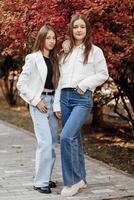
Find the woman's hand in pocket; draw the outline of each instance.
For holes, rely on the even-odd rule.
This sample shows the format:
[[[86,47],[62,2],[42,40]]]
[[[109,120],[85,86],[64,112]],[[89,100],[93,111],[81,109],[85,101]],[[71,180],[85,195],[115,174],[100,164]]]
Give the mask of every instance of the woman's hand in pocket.
[[[41,100],[37,105],[37,107],[40,111],[41,112],[47,112],[47,108],[43,101]]]
[[[77,85],[76,90],[80,95],[84,95],[84,91],[78,86]]]

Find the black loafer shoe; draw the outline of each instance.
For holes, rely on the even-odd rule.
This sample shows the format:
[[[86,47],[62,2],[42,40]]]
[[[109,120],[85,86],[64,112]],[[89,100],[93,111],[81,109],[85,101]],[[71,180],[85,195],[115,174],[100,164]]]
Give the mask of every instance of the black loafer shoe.
[[[39,191],[41,193],[43,193],[47,194],[51,193],[51,190],[49,186],[39,187],[35,187],[34,185],[33,189]]]
[[[49,181],[49,187],[52,188],[56,188],[56,183],[52,181]]]
[[[39,187],[33,186],[34,191],[35,190],[39,190],[41,188]]]

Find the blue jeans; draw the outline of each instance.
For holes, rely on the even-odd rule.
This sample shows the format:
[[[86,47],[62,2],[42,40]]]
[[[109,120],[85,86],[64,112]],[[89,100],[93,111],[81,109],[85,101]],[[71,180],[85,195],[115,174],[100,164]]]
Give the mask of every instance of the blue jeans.
[[[93,106],[92,93],[91,91],[87,91],[84,95],[77,94],[79,93],[73,89],[69,88],[66,88],[61,90],[61,101],[62,121],[62,125],[63,127],[61,135],[61,160],[62,166],[63,182],[65,186],[73,185],[81,180],[86,180],[85,164],[83,152],[83,147],[81,138],[81,134],[80,130]]]
[[[34,185],[37,187],[41,187],[46,186],[48,185],[50,180],[51,180],[52,172],[53,169],[56,156],[55,153],[55,146],[57,142],[58,128],[57,120],[53,112],[52,104],[53,104],[54,97],[52,96],[46,95],[42,95],[41,98],[44,102],[47,107],[48,110],[47,113],[44,113],[40,112],[38,108],[30,105],[30,113],[33,121],[35,134],[37,140],[36,157],[36,167],[35,165],[36,171]]]

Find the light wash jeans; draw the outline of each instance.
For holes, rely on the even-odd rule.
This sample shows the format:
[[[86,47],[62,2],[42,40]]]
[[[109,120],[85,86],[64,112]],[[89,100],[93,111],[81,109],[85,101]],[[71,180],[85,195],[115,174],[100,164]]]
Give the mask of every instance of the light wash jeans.
[[[65,186],[73,185],[81,180],[86,180],[85,164],[84,160],[83,149],[80,130],[93,106],[92,93],[91,91],[87,91],[84,95],[77,94],[79,93],[73,89],[69,88],[66,88],[61,90],[61,102],[62,120],[62,124],[63,128],[61,134],[61,160],[62,166],[63,182]]]
[[[47,107],[48,110],[47,113],[43,113],[39,111],[37,107],[33,106],[30,105],[30,113],[33,121],[35,134],[36,136],[37,141],[36,158],[36,163],[35,167],[36,171],[35,176],[34,186],[39,187],[47,186],[48,185],[50,180],[51,180],[52,172],[53,169],[56,156],[55,153],[55,146],[57,142],[57,138],[58,128],[57,120],[53,112],[52,104],[53,104],[54,97],[49,95],[41,95],[41,98],[44,102]]]

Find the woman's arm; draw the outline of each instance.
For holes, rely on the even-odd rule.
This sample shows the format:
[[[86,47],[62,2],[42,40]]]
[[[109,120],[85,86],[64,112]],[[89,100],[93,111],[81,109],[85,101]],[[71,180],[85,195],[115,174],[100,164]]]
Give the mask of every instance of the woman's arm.
[[[59,81],[58,86],[55,92],[54,100],[53,107],[54,112],[58,112],[59,111],[60,112],[61,111],[60,102],[61,86],[61,79],[59,79]]]
[[[95,74],[86,78],[87,79],[82,80],[78,85],[79,88],[84,92],[86,92],[87,89],[92,90],[93,90],[97,87],[104,83],[108,78],[109,77],[108,70],[105,58],[103,53],[101,49],[99,47],[98,50],[95,52],[94,59]]]
[[[70,50],[71,46],[70,45],[70,41],[69,40],[65,40],[62,44],[62,52],[63,50],[64,54],[67,54]]]
[[[17,83],[17,87],[21,95],[25,97],[29,102],[33,100],[32,99],[34,98],[32,91],[30,91],[28,86],[29,84],[31,72],[33,65],[32,61],[29,55],[27,55],[25,59],[25,63],[23,67],[23,69],[20,75]]]

